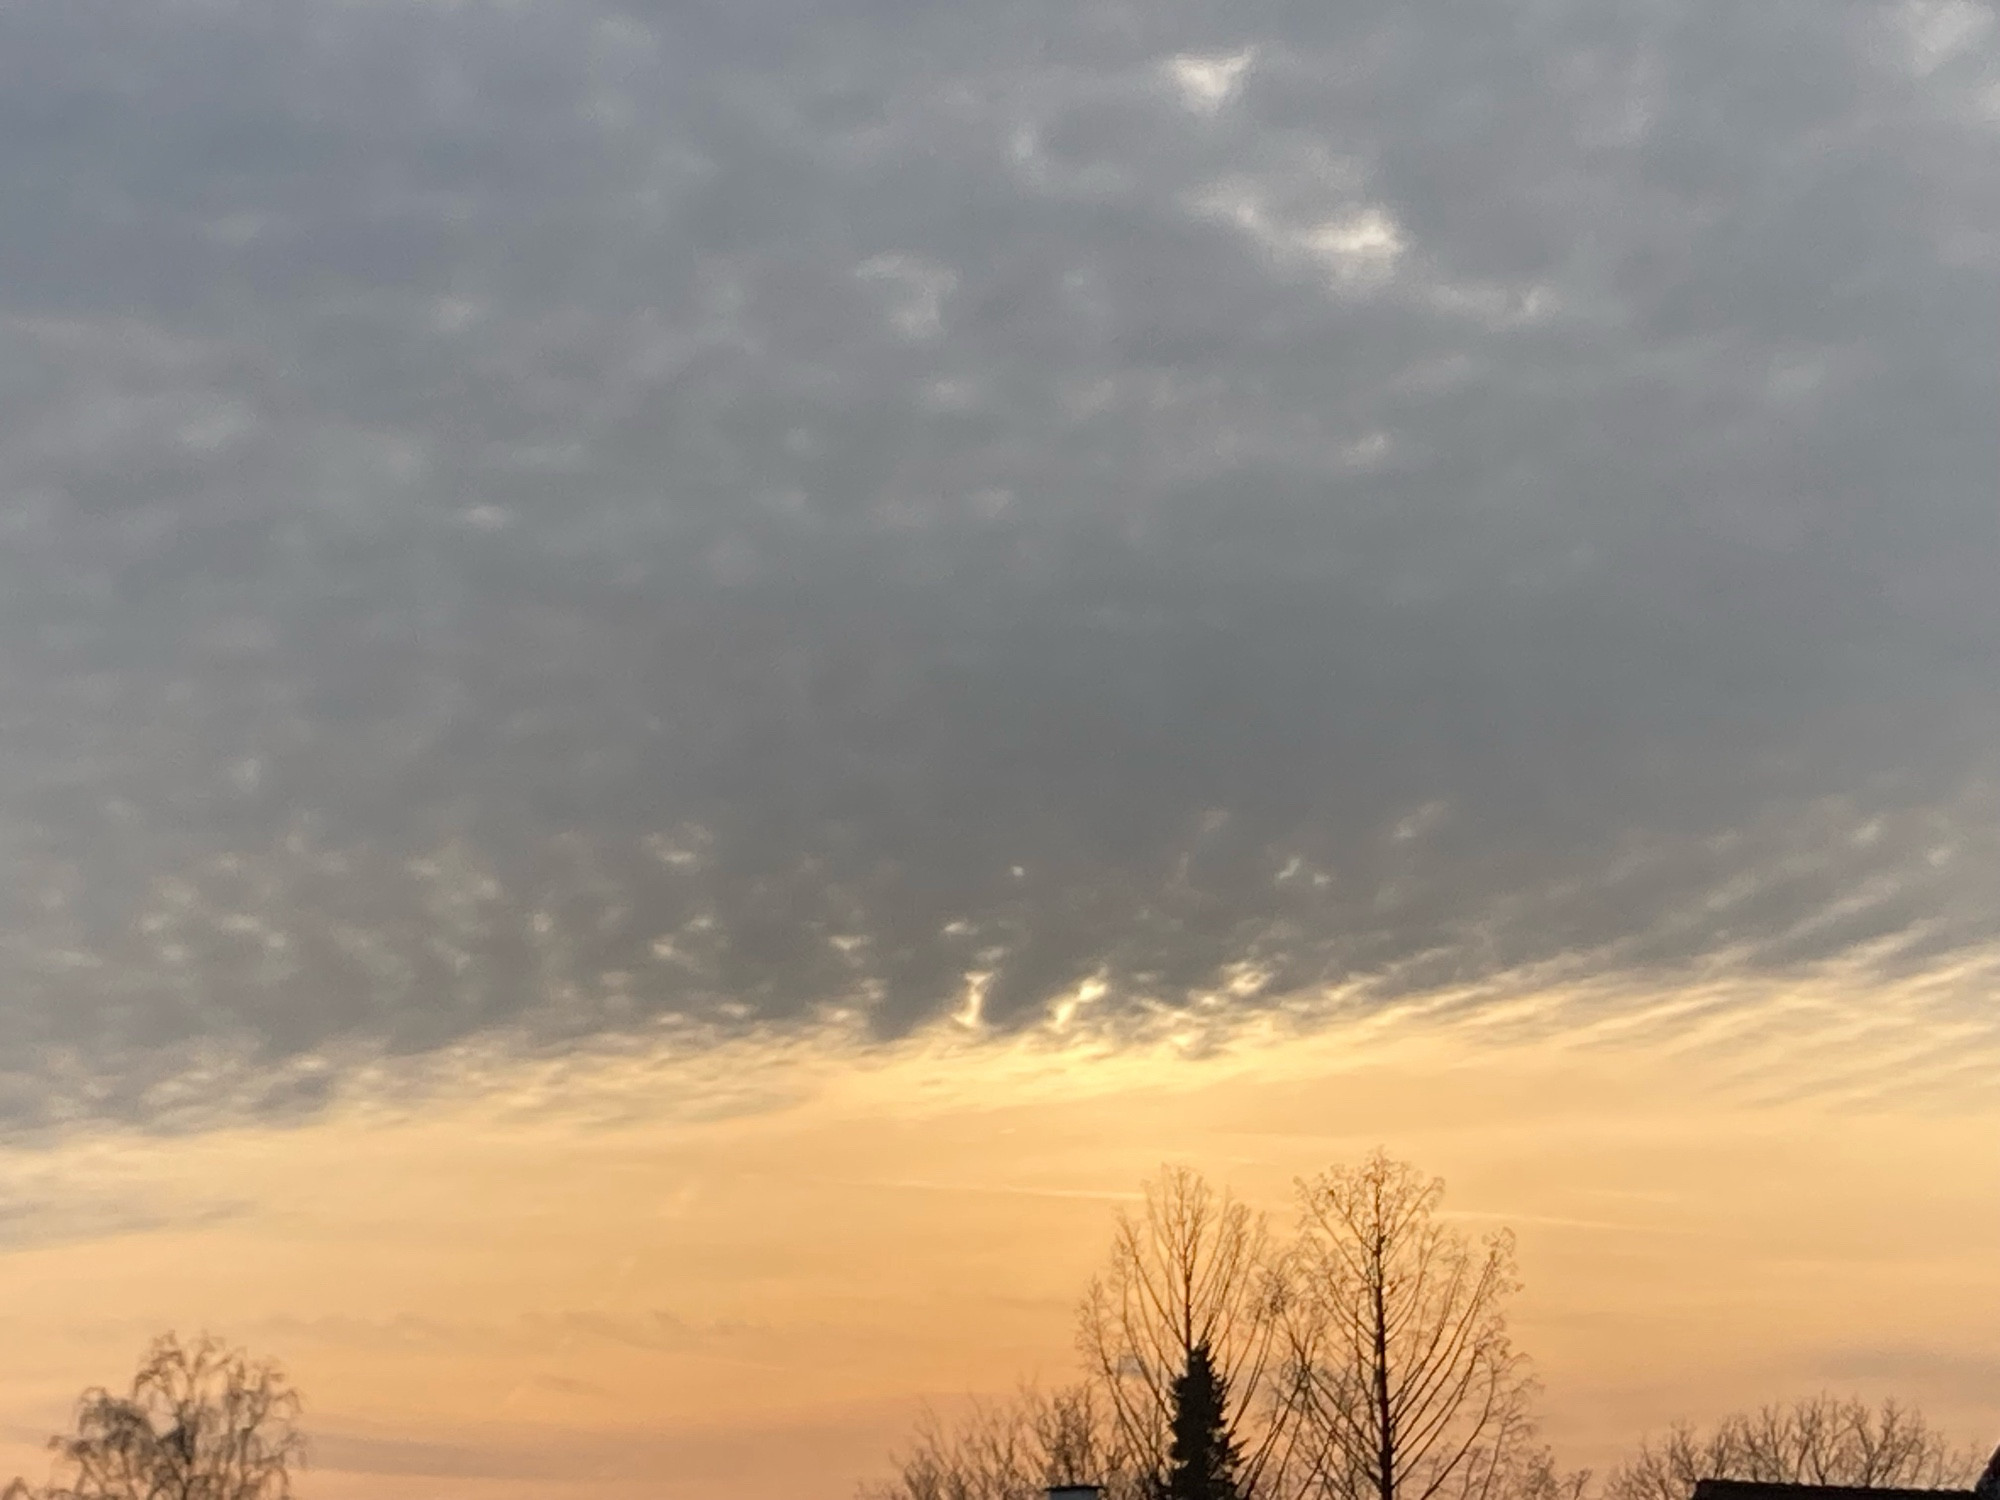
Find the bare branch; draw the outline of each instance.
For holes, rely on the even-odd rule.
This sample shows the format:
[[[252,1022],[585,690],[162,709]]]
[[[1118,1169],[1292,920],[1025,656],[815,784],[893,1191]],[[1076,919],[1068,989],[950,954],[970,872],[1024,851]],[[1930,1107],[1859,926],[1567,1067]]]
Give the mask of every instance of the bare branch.
[[[1196,1347],[1207,1347],[1227,1391],[1226,1435],[1242,1458],[1241,1478],[1247,1497],[1265,1496],[1288,1459],[1285,1450],[1297,1394],[1281,1341],[1285,1321],[1286,1285],[1262,1218],[1185,1167],[1167,1167],[1146,1187],[1143,1210],[1137,1216],[1120,1214],[1109,1266],[1084,1300],[1079,1323],[1078,1344],[1118,1423],[1123,1445],[1150,1476],[1164,1473],[1170,1442],[1174,1384]]]
[[[976,1403],[958,1423],[949,1426],[930,1410],[918,1422],[911,1449],[896,1458],[891,1480],[860,1489],[860,1500],[1042,1500],[1047,1486],[1074,1483],[1103,1485],[1107,1500],[1145,1500],[1134,1467],[1117,1449],[1117,1427],[1090,1386],[1067,1387],[1046,1395],[1028,1388],[1006,1403]]]
[[[1327,1500],[1484,1500],[1522,1483],[1532,1430],[1527,1407],[1532,1385],[1507,1336],[1502,1304],[1516,1286],[1511,1236],[1502,1232],[1476,1251],[1464,1236],[1436,1217],[1444,1185],[1378,1152],[1357,1168],[1332,1171],[1300,1187],[1301,1227],[1287,1345],[1304,1399],[1300,1450],[1310,1454],[1309,1491]]]
[[[304,1440],[295,1427],[301,1400],[275,1364],[257,1360],[206,1335],[185,1345],[171,1332],[154,1341],[124,1397],[96,1387],[79,1398],[74,1434],[51,1439],[59,1476],[41,1495],[43,1500],[290,1500],[292,1471],[304,1463]]]
[[[1968,1484],[1979,1467],[1975,1455],[1956,1449],[1918,1413],[1890,1399],[1873,1409],[1861,1400],[1823,1395],[1726,1417],[1707,1433],[1681,1423],[1642,1443],[1636,1454],[1607,1477],[1604,1500],[1684,1500],[1698,1478],[1723,1478],[1876,1487],[1944,1488]]]

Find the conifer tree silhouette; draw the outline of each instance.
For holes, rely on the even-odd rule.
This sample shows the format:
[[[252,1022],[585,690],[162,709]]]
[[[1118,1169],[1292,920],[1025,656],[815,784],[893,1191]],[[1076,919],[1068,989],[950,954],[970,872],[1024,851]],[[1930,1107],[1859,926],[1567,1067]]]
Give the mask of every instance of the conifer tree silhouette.
[[[1192,1347],[1184,1373],[1175,1380],[1173,1390],[1172,1441],[1168,1470],[1157,1486],[1158,1500],[1242,1500],[1236,1481],[1237,1455],[1226,1431],[1226,1381],[1214,1367],[1206,1342]]]

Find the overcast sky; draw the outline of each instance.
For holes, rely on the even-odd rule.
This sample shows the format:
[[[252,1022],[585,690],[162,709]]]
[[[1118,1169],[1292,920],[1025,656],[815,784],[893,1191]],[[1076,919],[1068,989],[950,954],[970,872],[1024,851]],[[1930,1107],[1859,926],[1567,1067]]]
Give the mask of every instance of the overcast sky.
[[[1921,981],[1930,1015],[1988,1049],[2000,871],[2000,26],[1987,0],[1152,0],[670,0],[23,0],[0,9],[0,1130],[187,1128],[315,1119],[386,1057],[429,1068],[471,1049],[548,1058],[669,1034],[677,1047],[841,1035],[886,1048],[951,1024],[996,1046],[1036,1029],[1209,1052],[1258,1024],[1569,985],[1551,1032],[1696,982],[1744,988],[1837,973],[1846,1006]]]
[[[0,15],[1,848],[7,863],[4,1031],[11,1119],[156,1113],[176,1073],[228,1058],[254,1107],[307,1107],[351,1049],[421,1050],[501,1027],[548,1040],[675,1015],[726,1027],[848,1009],[885,1037],[949,1011],[1015,1026],[1088,980],[1105,1014],[1207,1003],[1236,1011],[1328,983],[1398,994],[1547,961],[1589,971],[1784,967],[1851,953],[1907,969],[1994,937],[2000,441],[2000,64],[1983,3],[1157,4],[49,3]]]

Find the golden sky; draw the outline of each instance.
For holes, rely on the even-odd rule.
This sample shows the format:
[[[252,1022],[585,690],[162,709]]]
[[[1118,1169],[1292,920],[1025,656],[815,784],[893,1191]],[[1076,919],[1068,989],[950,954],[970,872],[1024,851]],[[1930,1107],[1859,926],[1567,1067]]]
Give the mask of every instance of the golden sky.
[[[2000,300],[2000,19],[1983,0],[1499,0],[1418,6],[1395,0],[33,0],[0,4],[0,1365],[0,1459],[33,1476],[83,1386],[123,1381],[155,1333],[212,1329],[294,1372],[318,1447],[302,1500],[846,1500],[921,1407],[1072,1374],[1071,1317],[1119,1208],[1163,1162],[1189,1162],[1287,1221],[1292,1179],[1383,1147],[1449,1179],[1449,1211],[1520,1232],[1519,1341],[1541,1369],[1547,1434],[1567,1463],[1603,1466],[1650,1427],[1825,1388],[1902,1395],[1982,1449],[2000,1437],[2000,533],[1994,501]]]
[[[901,1045],[871,1048],[838,1032],[701,1047],[623,1047],[549,1063],[465,1051],[420,1075],[383,1069],[312,1123],[170,1137],[94,1134],[11,1151],[3,1164],[11,1208],[0,1307],[10,1358],[0,1400],[11,1465],[40,1474],[37,1446],[85,1383],[122,1380],[155,1330],[209,1328],[282,1360],[308,1395],[317,1454],[306,1497],[714,1496],[727,1500],[845,1500],[924,1402],[1069,1375],[1072,1307],[1104,1249],[1111,1214],[1162,1159],[1192,1163],[1285,1220],[1290,1180],[1383,1144],[1449,1179],[1448,1208],[1472,1228],[1514,1225],[1525,1279],[1514,1326],[1544,1379],[1547,1432],[1566,1462],[1602,1466],[1649,1427],[1822,1388],[1905,1395],[1972,1443],[1997,1435],[1991,1394],[2000,1326],[2000,1100],[1984,1082],[1992,1046],[1921,990],[1856,992],[1825,974],[1790,987],[1732,984],[1607,1004],[1587,991],[1459,998],[1279,1028],[1268,1021],[1190,1052],[1188,1035],[1109,1041],[1052,1027],[1008,1041],[945,1025]]]

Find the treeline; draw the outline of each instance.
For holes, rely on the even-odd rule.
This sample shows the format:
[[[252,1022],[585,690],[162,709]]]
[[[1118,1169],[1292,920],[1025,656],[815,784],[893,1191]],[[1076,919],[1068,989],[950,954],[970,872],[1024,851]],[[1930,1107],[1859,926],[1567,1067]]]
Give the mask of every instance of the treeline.
[[[1508,1334],[1507,1301],[1520,1289],[1510,1231],[1474,1239],[1440,1215],[1444,1183],[1378,1151],[1365,1162],[1298,1183],[1297,1220],[1289,1238],[1275,1239],[1264,1218],[1188,1169],[1170,1168],[1146,1186],[1142,1210],[1118,1216],[1107,1266],[1084,1295],[1077,1328],[1085,1378],[1070,1387],[977,1406],[955,1423],[926,1414],[887,1481],[862,1487],[862,1500],[1038,1500],[1048,1486],[1094,1483],[1115,1500],[1684,1500],[1700,1477],[1926,1489],[1967,1484],[1978,1464],[1907,1407],[1822,1396],[1727,1419],[1708,1432],[1675,1425],[1604,1477],[1562,1469],[1536,1432],[1534,1376]]]
[[[886,1481],[862,1488],[863,1500],[1039,1500],[1047,1486],[1095,1483],[1113,1500],[1688,1500],[1696,1480],[1710,1477],[1892,1488],[1965,1486],[1977,1464],[1910,1408],[1824,1396],[1728,1418],[1708,1430],[1675,1425],[1604,1477],[1561,1469],[1536,1432],[1533,1375],[1508,1334],[1506,1305],[1519,1287],[1509,1232],[1474,1239],[1440,1215],[1443,1182],[1382,1154],[1300,1183],[1294,1232],[1280,1241],[1250,1208],[1186,1169],[1168,1169],[1146,1187],[1142,1209],[1118,1217],[1108,1260],[1081,1303],[1077,1336],[1085,1377],[1073,1386],[978,1406],[954,1423],[926,1416]],[[300,1398],[277,1365],[205,1336],[185,1343],[170,1333],[154,1341],[125,1391],[91,1388],[78,1399],[73,1429],[49,1440],[54,1464],[45,1484],[13,1480],[0,1500],[287,1500],[305,1455]],[[2000,1500],[2000,1453],[1979,1483],[1982,1500]]]

